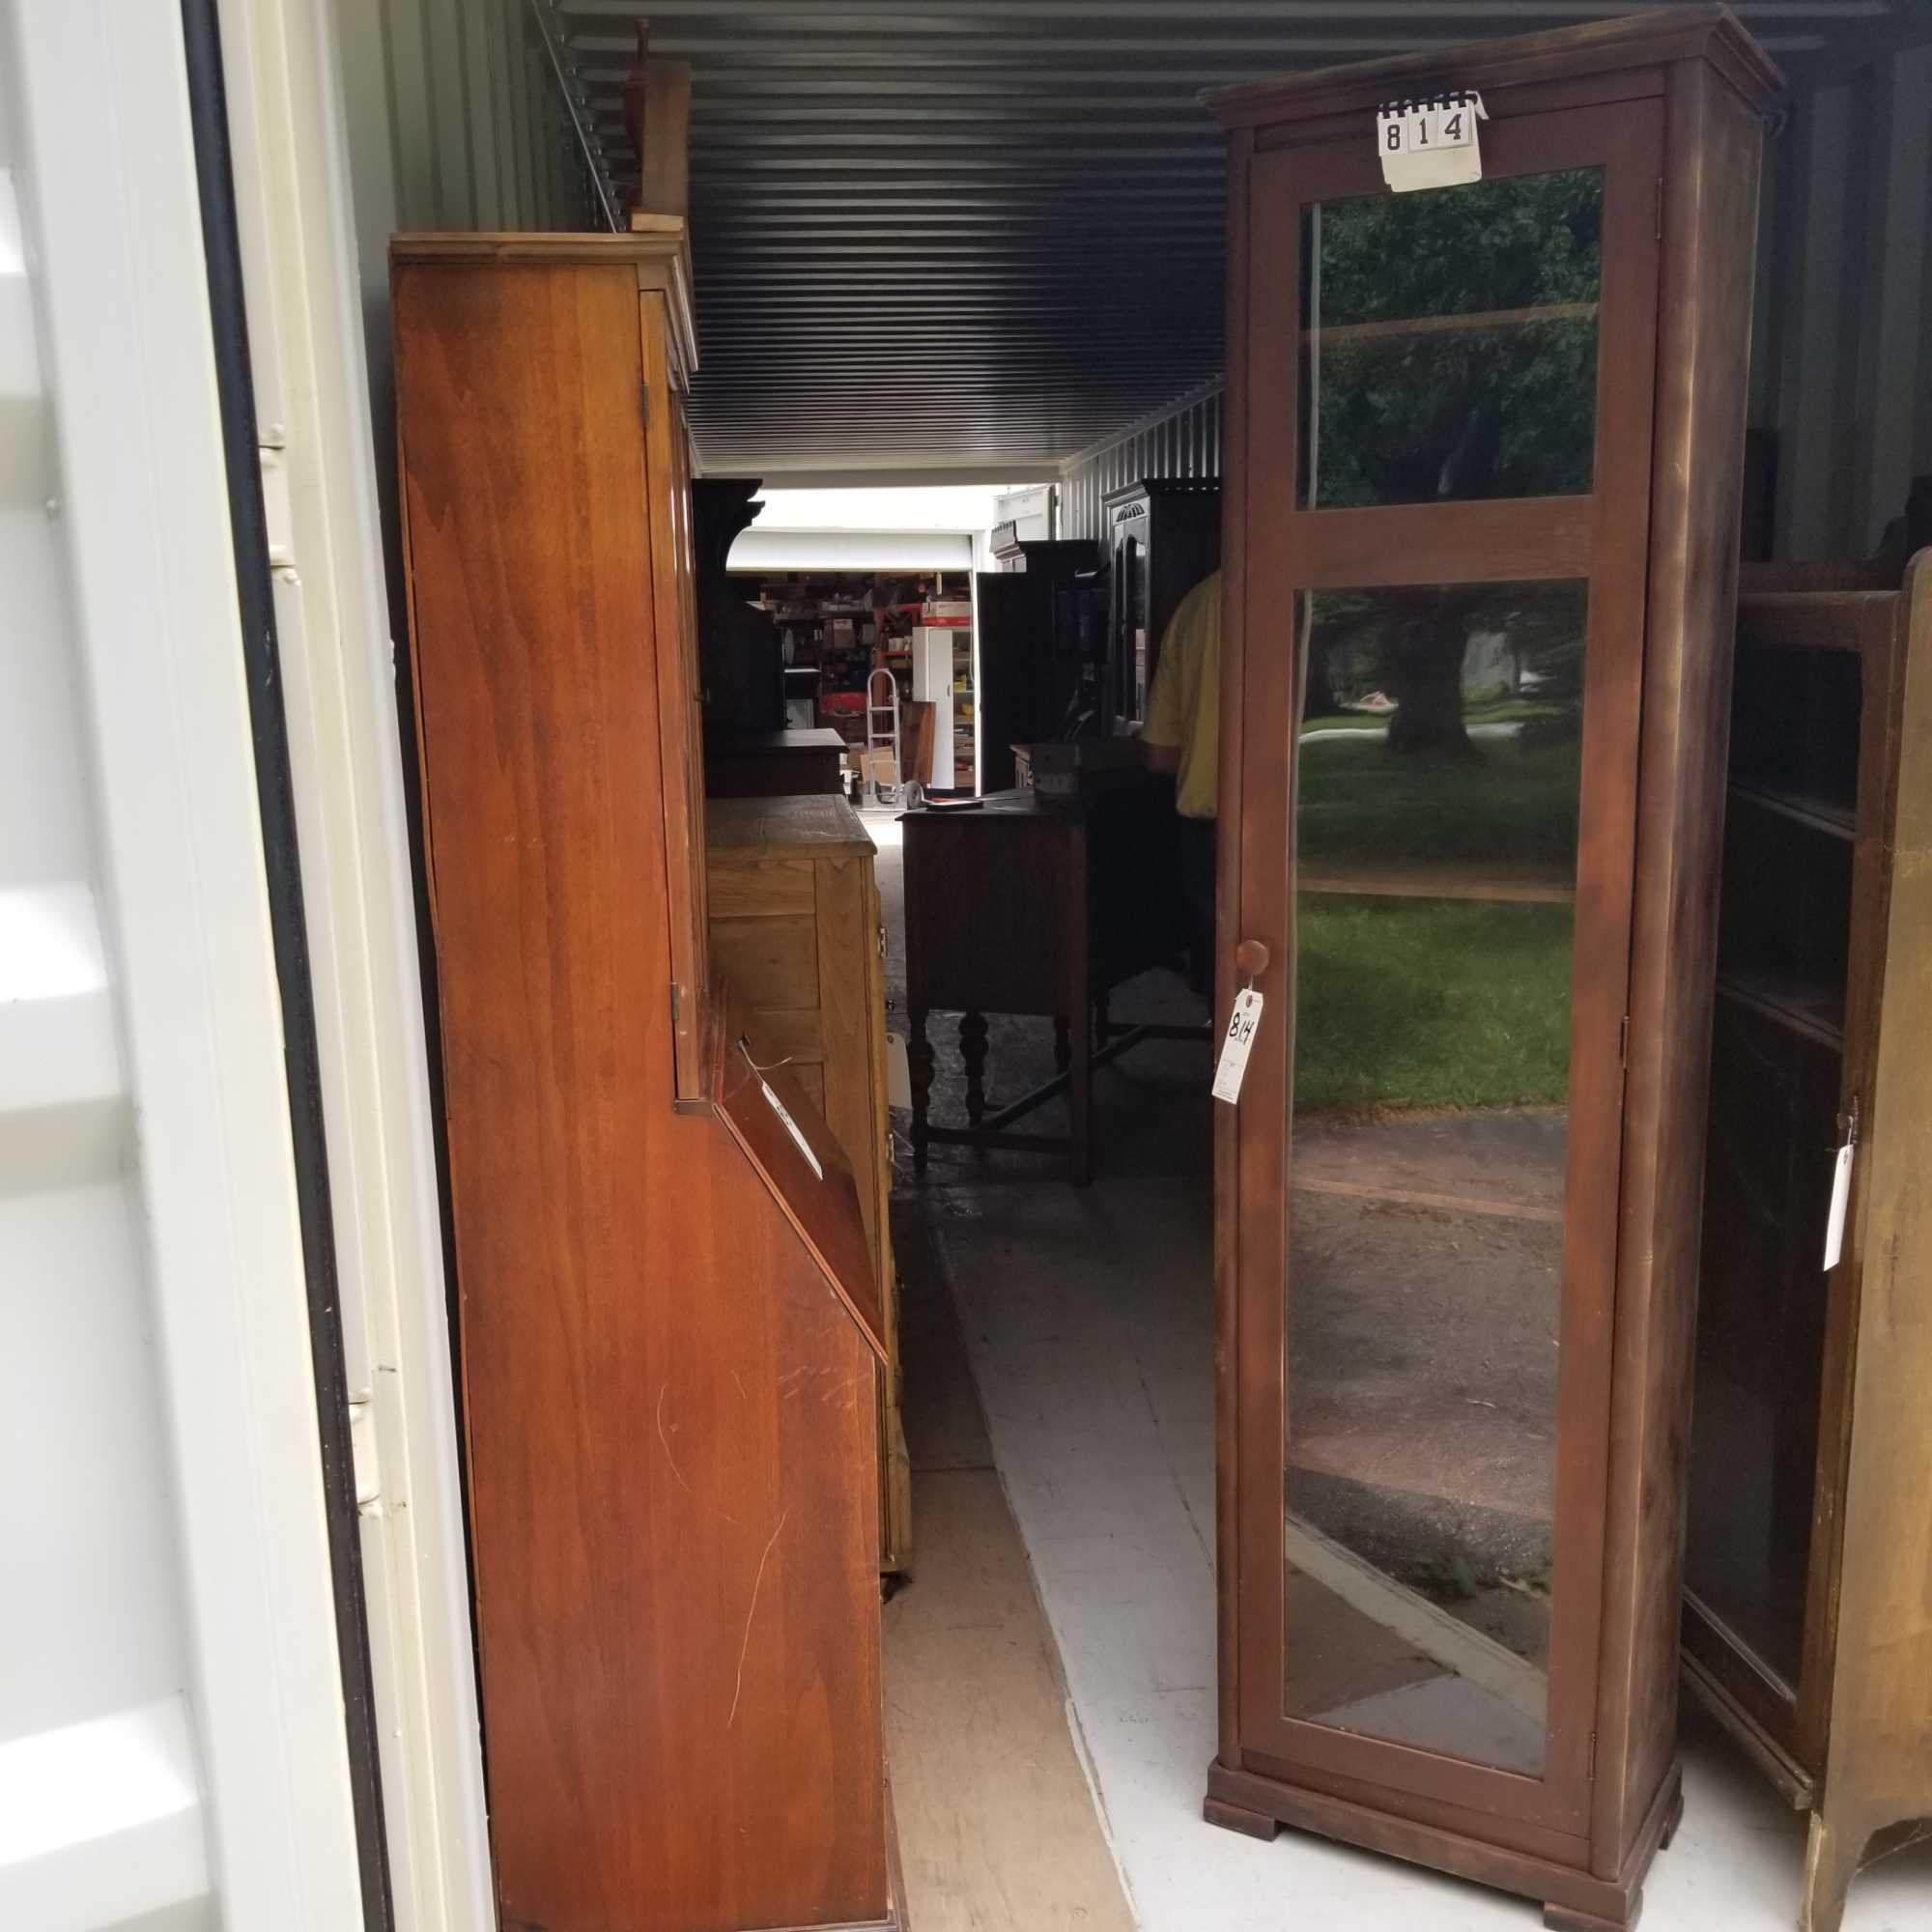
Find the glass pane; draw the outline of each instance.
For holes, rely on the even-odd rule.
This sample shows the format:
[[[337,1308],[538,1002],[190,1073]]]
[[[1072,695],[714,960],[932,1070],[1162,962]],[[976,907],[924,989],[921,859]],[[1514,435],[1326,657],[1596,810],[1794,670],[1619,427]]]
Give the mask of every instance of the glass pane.
[[[1820,1269],[1842,1080],[1861,698],[1861,665],[1854,654],[1776,649],[1740,651],[1735,672],[1709,1096],[1687,1587],[1759,1667],[1795,1689],[1802,1673],[1830,1280]]]
[[[1299,489],[1301,507],[1338,507],[1589,493],[1593,469],[1598,298],[1601,284],[1603,177],[1597,168],[1492,180],[1451,188],[1311,205],[1303,212],[1301,380],[1305,444]]]
[[[1287,1328],[1287,1715],[1535,1775],[1545,1754],[1571,985],[1586,585],[1540,583],[1342,591],[1303,600],[1304,692],[1295,812],[1296,966]]]

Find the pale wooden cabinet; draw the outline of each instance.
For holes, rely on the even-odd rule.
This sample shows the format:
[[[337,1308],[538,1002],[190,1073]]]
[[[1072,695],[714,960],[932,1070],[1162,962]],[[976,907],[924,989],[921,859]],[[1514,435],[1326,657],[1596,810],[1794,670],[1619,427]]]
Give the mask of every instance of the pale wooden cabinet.
[[[885,1324],[887,1357],[881,1368],[881,1566],[890,1572],[906,1568],[911,1548],[909,1466],[901,1422],[896,1281],[889,1216],[892,1171],[887,1105],[883,917],[876,883],[874,847],[853,807],[835,794],[712,799],[707,807],[710,954],[734,990],[763,1056],[781,1061],[817,1104],[857,1178]]]
[[[1793,1804],[1814,1813],[1804,1923],[1813,1932],[1836,1927],[1857,1864],[1895,1828],[1932,1813],[1932,1622],[1923,1583],[1932,1563],[1932,1433],[1924,1394],[1932,1373],[1932,1239],[1921,1205],[1927,1147],[1927,839],[1932,831],[1932,550],[1907,566],[1795,564],[1752,570],[1739,610],[1710,1105],[1683,1638],[1686,1680]],[[1855,1148],[1840,1256],[1825,1268],[1837,1145]]]

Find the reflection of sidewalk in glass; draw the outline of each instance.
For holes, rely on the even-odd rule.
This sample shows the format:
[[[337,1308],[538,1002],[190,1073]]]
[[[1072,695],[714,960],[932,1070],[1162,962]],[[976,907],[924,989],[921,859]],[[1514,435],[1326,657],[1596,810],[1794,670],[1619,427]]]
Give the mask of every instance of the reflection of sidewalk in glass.
[[[1388,726],[1361,725],[1357,726],[1320,726],[1300,732],[1298,742],[1303,745],[1324,741],[1345,739],[1367,743],[1380,742],[1387,738]],[[1472,739],[1504,739],[1516,736],[1522,729],[1522,720],[1481,722],[1465,724],[1465,734]]]
[[[1285,1524],[1289,1624],[1295,1639],[1287,1691],[1288,1714],[1533,1774],[1542,1770],[1548,1684],[1543,1670],[1391,1578],[1292,1512]]]
[[[1493,1109],[1367,1119],[1304,1114],[1297,1121],[1290,1184],[1293,1191],[1288,1468],[1291,1543],[1305,1531],[1355,1567],[1318,1572],[1332,1593],[1337,1575],[1377,1582],[1380,1610],[1402,1609],[1389,1640],[1442,1663],[1436,1650],[1417,1641],[1414,1607],[1427,1612],[1426,1630],[1455,1625],[1479,1656],[1499,1653],[1532,1675],[1546,1656],[1555,1445],[1565,1128],[1561,1109]],[[1344,1597],[1354,1612],[1378,1617],[1361,1586]],[[1443,1712],[1471,1722],[1459,1692]]]

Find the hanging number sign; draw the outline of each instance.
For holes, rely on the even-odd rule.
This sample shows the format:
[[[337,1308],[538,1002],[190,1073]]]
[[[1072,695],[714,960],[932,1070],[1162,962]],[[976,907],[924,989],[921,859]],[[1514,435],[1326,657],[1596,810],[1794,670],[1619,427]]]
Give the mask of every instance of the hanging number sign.
[[[1455,91],[1440,95],[1384,102],[1377,111],[1376,137],[1383,177],[1390,190],[1401,192],[1479,182],[1482,174],[1477,124],[1488,118],[1479,93],[1472,91]]]
[[[1858,1138],[1858,1113],[1855,1099],[1849,1120],[1841,1119],[1844,1139],[1834,1152],[1833,1184],[1828,1212],[1823,1267],[1827,1273],[1839,1264],[1842,1255],[1853,1165]]]
[[[1226,1031],[1211,1091],[1213,1097],[1232,1105],[1237,1101],[1253,1039],[1261,1019],[1264,997],[1251,986],[1236,995]]]

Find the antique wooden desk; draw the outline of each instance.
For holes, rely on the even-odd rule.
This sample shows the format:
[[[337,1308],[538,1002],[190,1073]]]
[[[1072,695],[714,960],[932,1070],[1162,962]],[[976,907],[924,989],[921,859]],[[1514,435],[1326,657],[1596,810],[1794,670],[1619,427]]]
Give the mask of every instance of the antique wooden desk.
[[[1031,790],[994,793],[967,811],[922,809],[903,814],[909,1039],[915,1165],[923,1169],[933,1142],[1068,1155],[1075,1184],[1092,1180],[1094,1155],[1092,1079],[1094,1068],[1149,1037],[1205,1036],[1207,1030],[1145,1025],[1111,1026],[1105,1003],[1112,988],[1140,972],[1175,960],[1182,946],[1177,823],[1171,783],[1150,776],[1117,789],[1078,800],[1046,801]],[[1057,1074],[988,1116],[983,1095],[988,1012],[1043,1016],[1055,1021]],[[927,1114],[936,1060],[925,1028],[934,1009],[960,1011],[960,1044],[967,1076],[967,1125],[932,1125]],[[1010,1131],[1011,1124],[1064,1091],[1070,1100],[1071,1131],[1065,1137]]]

